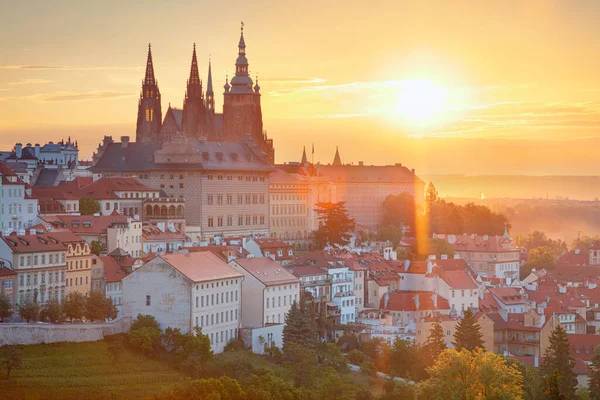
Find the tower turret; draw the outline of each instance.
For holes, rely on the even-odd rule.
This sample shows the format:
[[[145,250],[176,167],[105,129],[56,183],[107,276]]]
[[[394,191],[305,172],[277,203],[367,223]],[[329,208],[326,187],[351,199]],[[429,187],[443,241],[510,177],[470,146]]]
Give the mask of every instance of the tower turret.
[[[152,54],[151,47],[149,43],[148,48],[147,62],[145,76],[142,82],[142,88],[138,105],[138,114],[136,132],[136,141],[140,142],[157,141],[161,126],[162,117],[161,106],[161,97],[154,71]]]
[[[344,164],[342,164],[340,156],[338,147],[336,145],[336,152],[334,158],[333,165],[336,166],[341,166]]]
[[[196,138],[207,135],[206,126],[206,106],[204,100],[202,85],[199,75],[195,42],[193,46],[193,51],[189,78],[187,82],[187,89],[183,109],[183,131],[188,138]]]
[[[209,114],[210,113],[214,114],[215,111],[214,106],[214,96],[212,80],[211,63],[211,61],[209,57],[208,77],[207,81],[206,98],[206,103]]]

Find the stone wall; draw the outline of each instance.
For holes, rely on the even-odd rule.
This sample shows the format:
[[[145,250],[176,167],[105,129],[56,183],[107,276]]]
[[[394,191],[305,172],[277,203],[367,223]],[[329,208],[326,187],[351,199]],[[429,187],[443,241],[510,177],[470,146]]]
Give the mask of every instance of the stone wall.
[[[68,323],[60,324],[30,323],[4,323],[0,324],[0,346],[7,345],[27,345],[45,343],[70,342],[82,342],[102,340],[105,336],[129,332],[131,324],[131,317],[121,317],[114,321],[105,323],[88,323],[72,324]]]

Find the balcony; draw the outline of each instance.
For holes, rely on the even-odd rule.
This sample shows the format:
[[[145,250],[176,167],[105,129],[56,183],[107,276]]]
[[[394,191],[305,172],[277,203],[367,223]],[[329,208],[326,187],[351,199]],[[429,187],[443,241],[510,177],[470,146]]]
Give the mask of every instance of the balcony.
[[[348,291],[344,292],[341,292],[335,293],[335,298],[349,297],[353,297],[355,296],[354,291]]]
[[[510,343],[525,344],[534,345],[538,345],[539,343],[539,339],[537,338],[533,338],[525,337],[525,338],[513,336],[509,336],[507,340]]]
[[[349,277],[344,277],[342,278],[331,278],[331,282],[332,284],[343,283],[353,283],[354,281],[355,280]]]

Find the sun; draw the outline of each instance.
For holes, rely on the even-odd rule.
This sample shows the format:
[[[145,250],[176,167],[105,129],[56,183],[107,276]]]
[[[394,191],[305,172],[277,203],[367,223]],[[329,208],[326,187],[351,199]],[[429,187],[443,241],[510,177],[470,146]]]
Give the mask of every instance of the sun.
[[[396,94],[395,114],[418,123],[429,122],[439,115],[444,109],[448,95],[448,89],[444,87],[438,86],[428,80],[404,80],[400,82],[399,90]]]

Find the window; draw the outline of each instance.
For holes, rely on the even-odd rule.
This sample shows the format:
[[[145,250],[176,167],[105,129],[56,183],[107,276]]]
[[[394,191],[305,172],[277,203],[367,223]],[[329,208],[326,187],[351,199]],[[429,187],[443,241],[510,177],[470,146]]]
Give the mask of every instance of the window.
[[[212,205],[213,203],[213,195],[207,195],[207,203],[208,205]]]
[[[221,195],[217,195],[217,203],[218,205],[222,205],[223,203],[223,196]]]
[[[246,204],[250,204],[251,200],[251,195],[247,194],[245,197],[245,202]]]
[[[232,197],[233,199],[232,195],[229,195],[228,193],[227,198],[227,204],[230,205],[232,204]]]
[[[233,222],[233,218],[232,216],[228,216],[227,219],[227,226],[232,226]]]
[[[217,220],[217,226],[222,227],[223,225],[223,217],[218,217]]]
[[[238,216],[238,226],[242,226],[243,224],[243,216]]]
[[[213,217],[209,217],[208,220],[208,227],[213,227],[214,225],[214,221]]]
[[[250,221],[251,217],[250,216],[246,216],[246,225],[250,225]]]
[[[255,194],[253,195],[252,196],[252,202],[253,204],[257,204],[257,195]]]
[[[265,200],[265,198],[264,194],[261,194],[260,197],[260,204],[264,204]]]
[[[183,183],[179,183],[179,188],[184,188],[184,184]]]
[[[150,306],[151,304],[151,295],[146,295],[146,306]]]

